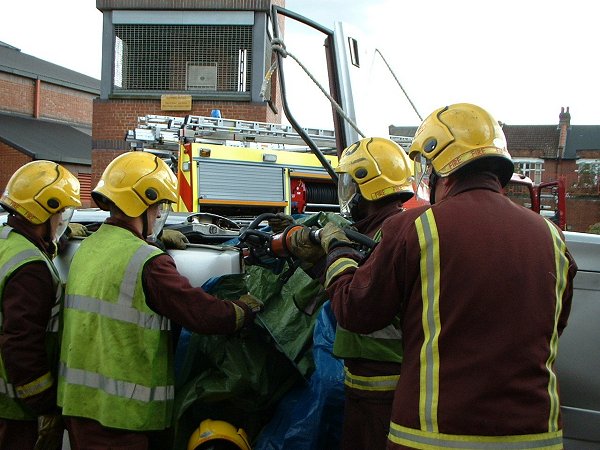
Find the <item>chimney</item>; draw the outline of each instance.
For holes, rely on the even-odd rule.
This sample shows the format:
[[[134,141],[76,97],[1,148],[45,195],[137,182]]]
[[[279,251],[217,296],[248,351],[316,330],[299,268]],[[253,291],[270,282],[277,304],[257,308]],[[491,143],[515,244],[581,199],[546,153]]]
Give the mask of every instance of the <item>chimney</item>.
[[[566,144],[567,136],[567,132],[570,127],[570,121],[571,117],[569,112],[569,108],[567,105],[566,112],[564,107],[561,107],[561,111],[559,117],[559,123],[558,127],[559,131],[559,137],[557,157],[559,159],[563,157]]]

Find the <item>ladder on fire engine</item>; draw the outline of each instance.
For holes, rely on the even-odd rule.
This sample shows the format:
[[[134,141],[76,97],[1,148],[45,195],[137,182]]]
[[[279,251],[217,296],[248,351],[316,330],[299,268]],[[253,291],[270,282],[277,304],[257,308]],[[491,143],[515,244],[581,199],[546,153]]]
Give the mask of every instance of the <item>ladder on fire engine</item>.
[[[181,142],[209,142],[222,143],[226,141],[235,141],[247,144],[258,143],[300,146],[306,145],[300,136],[291,126],[271,123],[220,118],[192,115],[177,117],[154,115],[138,116],[138,124],[136,128],[127,132],[126,140],[131,142],[134,147],[139,144],[143,147],[161,145],[167,147],[175,145]],[[319,147],[330,148],[335,148],[335,131],[313,128],[304,128],[304,130]]]
[[[246,145],[255,143],[276,144],[287,146],[306,146],[300,135],[289,125],[192,115],[180,117],[157,115],[138,116],[138,124],[136,128],[127,132],[126,140],[135,148],[145,148],[150,147],[163,149],[176,150],[180,142],[206,142],[223,143],[227,141],[236,141]],[[303,128],[317,146],[324,148],[335,149],[335,131],[317,128]],[[412,137],[400,136],[389,136],[393,140],[406,150],[412,141]],[[298,151],[310,151],[305,148]]]

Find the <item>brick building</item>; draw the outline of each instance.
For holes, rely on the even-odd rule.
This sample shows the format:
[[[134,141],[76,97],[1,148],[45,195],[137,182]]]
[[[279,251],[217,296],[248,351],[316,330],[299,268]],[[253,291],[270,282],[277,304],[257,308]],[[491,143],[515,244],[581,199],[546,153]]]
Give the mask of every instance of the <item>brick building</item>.
[[[560,176],[566,179],[567,200],[567,228],[571,231],[585,232],[593,224],[600,222],[600,125],[571,125],[571,116],[568,108],[561,108],[557,125],[515,125],[501,124],[507,140],[508,148],[515,164],[515,171],[526,175],[533,180],[535,184],[557,180]],[[389,134],[413,137],[417,127],[391,126]]]
[[[268,32],[268,17],[272,3],[282,5],[284,0],[189,0],[179,1],[147,0],[96,0],[96,6],[103,14],[103,41],[101,94],[93,102],[92,183],[96,183],[106,165],[117,155],[130,149],[124,139],[125,131],[135,127],[138,117],[149,114],[170,115],[209,115],[213,109],[220,109],[223,117],[255,121],[281,123],[281,109],[275,76],[267,100],[260,96],[263,79],[271,64],[271,54]],[[169,102],[178,95],[186,105],[182,107]]]
[[[19,49],[0,41],[0,155],[2,162],[0,166],[0,189],[4,187],[14,172],[22,165],[33,160],[46,159],[59,162],[69,169],[80,181],[82,188],[82,199],[85,206],[90,206],[91,162],[92,101],[100,94],[100,81],[23,53]]]

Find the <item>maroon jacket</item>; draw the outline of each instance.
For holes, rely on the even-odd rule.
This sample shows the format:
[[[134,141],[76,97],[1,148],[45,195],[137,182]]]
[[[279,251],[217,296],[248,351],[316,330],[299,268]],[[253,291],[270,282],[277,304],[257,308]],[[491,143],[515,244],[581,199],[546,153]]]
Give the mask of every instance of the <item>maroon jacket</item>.
[[[8,376],[14,386],[20,386],[32,382],[48,372],[55,373],[54,361],[49,361],[46,346],[46,330],[56,298],[56,294],[49,268],[45,262],[31,262],[21,267],[5,284],[3,296],[3,332],[0,336],[0,348]],[[49,257],[56,251],[54,245],[36,237],[31,230],[31,224],[19,216],[9,215],[7,224],[16,232],[24,236]],[[48,413],[56,408],[56,383],[51,387],[36,395],[22,399],[22,403],[37,415]]]
[[[392,362],[380,361],[376,361],[365,359],[357,359],[345,358],[344,364],[352,374],[366,377],[394,375],[398,374],[400,370],[400,364]],[[402,206],[400,202],[386,204],[375,213],[353,224],[353,227],[360,233],[372,238],[380,231],[384,221],[392,216],[399,214],[403,211]],[[382,401],[389,396],[386,392],[362,390],[361,394]]]
[[[404,358],[392,414],[391,435],[396,431],[403,439],[415,429],[436,445],[441,433],[471,437],[545,433],[561,429],[557,396],[548,395],[557,391],[553,367],[557,337],[566,325],[572,298],[572,282],[578,268],[566,247],[560,230],[539,215],[515,204],[502,194],[500,184],[492,174],[481,174],[453,186],[447,197],[430,208],[433,220],[425,214],[429,207],[414,208],[384,222],[382,242],[358,269],[342,273],[328,288],[334,312],[341,325],[352,331],[367,333],[379,329],[400,312],[402,319]],[[400,438],[387,448],[401,448]],[[415,222],[427,218],[419,228]]]

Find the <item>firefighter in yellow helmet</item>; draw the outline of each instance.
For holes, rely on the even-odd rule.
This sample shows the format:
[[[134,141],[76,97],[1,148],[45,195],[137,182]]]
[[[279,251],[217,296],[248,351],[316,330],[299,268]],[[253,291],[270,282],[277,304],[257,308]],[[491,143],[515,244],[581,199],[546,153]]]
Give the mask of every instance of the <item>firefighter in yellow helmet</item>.
[[[43,426],[43,439],[47,444],[52,437],[62,440],[63,429],[56,403],[56,365],[58,357],[58,326],[59,310],[63,290],[60,278],[51,258],[56,254],[57,243],[68,224],[74,208],[80,206],[79,180],[65,168],[54,162],[39,160],[23,165],[11,177],[0,199],[0,203],[8,213],[7,221],[0,228],[0,448],[33,449],[38,439],[38,418]]]
[[[345,375],[345,401],[341,448],[347,450],[359,448],[364,450],[384,448],[386,441],[394,393],[399,376],[402,357],[401,334],[396,324],[388,324],[366,336],[352,332],[337,324],[333,351],[336,357],[343,359]],[[376,137],[363,139],[350,146],[343,151],[336,170],[339,174],[338,192],[341,214],[353,221],[353,227],[359,232],[377,241],[381,238],[381,228],[384,221],[403,212],[403,203],[413,197],[412,165],[405,151],[390,139]],[[291,252],[302,259],[314,262],[325,255],[323,248],[313,243],[309,237],[310,229],[304,228],[291,236]],[[362,254],[350,247],[346,250],[340,249],[351,264],[362,259]],[[322,239],[327,239],[331,229],[341,233],[345,245],[349,241],[337,227],[327,224],[323,230]],[[323,277],[322,263],[321,270],[306,270],[310,275]]]
[[[328,250],[327,287],[337,320],[344,328],[360,333],[370,333],[386,325],[399,315],[403,345],[402,371],[395,393],[387,445],[387,449],[468,447],[473,448],[563,448],[558,385],[554,368],[558,338],[566,325],[571,305],[576,265],[565,244],[561,230],[545,218],[512,202],[503,192],[503,186],[511,178],[512,166],[502,129],[490,113],[476,105],[461,103],[437,109],[420,125],[408,154],[417,161],[417,178],[422,181],[429,177],[433,205],[410,209],[387,220],[382,227],[382,240],[359,266],[347,257],[352,249],[334,234],[323,243]]]
[[[228,422],[220,420],[204,419],[189,439],[187,450],[252,450],[247,436],[243,429],[236,429],[233,425]]]
[[[72,448],[93,448],[122,447],[125,441],[136,449],[148,449],[150,432],[171,426],[174,394],[173,355],[171,341],[171,321],[192,331],[204,334],[232,334],[252,321],[262,303],[248,294],[234,301],[223,301],[193,286],[179,273],[171,256],[158,248],[147,243],[145,239],[159,233],[168,213],[170,204],[177,200],[177,180],[170,168],[157,156],[144,152],[129,152],[115,158],[106,168],[92,196],[100,207],[110,211],[110,216],[100,228],[82,242],[72,261],[67,281],[59,374],[58,403],[63,409]]]

